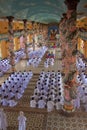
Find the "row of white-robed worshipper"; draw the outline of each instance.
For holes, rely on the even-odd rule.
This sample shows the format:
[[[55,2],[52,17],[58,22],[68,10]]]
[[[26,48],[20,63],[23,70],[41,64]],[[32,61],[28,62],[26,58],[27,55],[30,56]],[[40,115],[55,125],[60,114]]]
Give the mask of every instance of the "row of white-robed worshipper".
[[[77,69],[79,73],[78,74],[76,78],[76,82],[79,84],[77,88],[77,92],[76,99],[73,100],[74,107],[78,109],[79,107],[80,109],[80,104],[81,102],[85,104],[84,105],[85,111],[87,111],[87,65],[86,61],[82,59],[82,57],[80,57],[79,56],[79,60],[81,58],[81,63],[80,60],[79,61],[79,62],[80,63],[76,62]],[[41,94],[38,93],[38,90],[35,94],[35,91],[34,94],[31,98],[32,100],[30,102],[30,106],[32,107],[39,107],[40,108],[38,104],[38,102],[40,98],[38,97],[41,97],[41,101],[42,103],[43,93]],[[46,96],[44,97],[46,101],[45,101],[44,105],[45,104],[43,108],[46,106],[47,108],[47,102],[46,104],[47,100]],[[45,88],[45,84],[43,87],[43,84],[41,84],[42,88],[41,86],[42,90],[41,90],[42,92],[43,88]],[[47,89],[47,95],[49,90],[50,89]],[[78,57],[77,60],[78,61]],[[33,106],[32,104],[33,102]],[[78,69],[79,68],[81,69]],[[47,96],[48,98],[48,95]]]
[[[53,66],[54,65],[55,55],[55,51],[51,50],[49,51],[48,51],[46,55],[46,59],[44,63],[44,67],[48,68],[49,66]],[[50,53],[50,51],[51,51],[51,52]]]
[[[87,62],[85,58],[84,60],[84,57],[80,55],[77,55],[76,60],[76,66],[78,70],[79,71],[83,70],[87,70]]]
[[[53,66],[54,64],[54,58],[46,58],[46,61],[44,63],[44,67],[48,68],[49,66]]]
[[[6,59],[0,60],[0,76],[3,76],[4,73],[8,71],[11,67],[10,63],[9,65],[9,61],[6,57]]]
[[[8,122],[7,118],[8,120],[7,115],[3,108],[0,108],[0,130],[7,130],[9,126],[7,125],[9,125]],[[25,116],[23,111],[20,111],[18,117],[17,118],[18,124],[17,122],[18,130],[26,130],[26,124],[27,126],[26,122],[27,120],[26,116]]]
[[[25,55],[24,49],[21,49],[15,52],[15,63],[19,62]]]
[[[81,55],[77,56],[76,62],[76,66],[77,66],[78,73],[76,77],[76,82],[78,83],[77,92],[77,97],[75,101],[74,102],[76,108],[80,108],[81,104],[82,104],[86,112],[87,112],[87,63],[85,59],[81,56],[79,56]]]
[[[48,113],[49,112],[53,110],[54,110],[55,107],[57,110],[61,109],[62,106],[64,102],[64,92],[62,78],[61,72],[58,69],[58,72],[51,71],[50,73],[50,71],[46,72],[43,70],[41,72],[38,80],[34,90],[34,94],[31,96],[30,103],[30,107],[37,108],[35,107],[40,108],[47,108]]]
[[[23,95],[24,91],[27,87],[29,82],[33,75],[32,71],[30,70],[31,71],[26,72],[28,71],[20,72],[22,71],[18,72],[15,72],[8,77],[7,80],[4,81],[4,84],[3,82],[0,88],[0,104],[3,106],[8,106],[13,107],[17,105],[18,101]]]
[[[44,46],[40,48],[39,49],[34,51],[30,51],[28,55],[29,57],[29,61],[28,59],[27,64],[28,66],[32,65],[34,67],[38,67],[38,66],[46,52],[48,48],[45,46]]]
[[[10,61],[7,57],[6,59],[4,59],[0,60],[0,76],[4,76],[2,75],[9,70],[11,68]],[[22,49],[18,51],[17,51],[13,54],[15,54],[15,63],[19,62],[20,59],[21,61],[21,58],[25,56],[24,50]]]

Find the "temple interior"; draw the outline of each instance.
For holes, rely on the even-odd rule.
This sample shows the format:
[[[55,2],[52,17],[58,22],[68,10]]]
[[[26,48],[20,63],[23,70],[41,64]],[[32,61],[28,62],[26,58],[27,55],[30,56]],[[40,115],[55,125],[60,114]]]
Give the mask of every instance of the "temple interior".
[[[0,130],[87,130],[87,0],[46,0],[42,1],[38,0],[0,0]]]

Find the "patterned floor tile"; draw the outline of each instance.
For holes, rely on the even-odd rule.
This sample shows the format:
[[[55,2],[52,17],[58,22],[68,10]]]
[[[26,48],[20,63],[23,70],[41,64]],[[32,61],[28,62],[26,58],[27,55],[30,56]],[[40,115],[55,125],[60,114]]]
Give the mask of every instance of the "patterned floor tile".
[[[86,124],[87,122],[86,123],[87,120],[87,115],[83,114],[86,116],[81,115],[83,116],[80,115],[80,120],[77,113],[74,117],[66,117],[62,115],[57,113],[56,116],[53,112],[53,114],[49,114],[47,117],[47,123],[46,130],[48,130],[49,127],[51,130],[54,130],[54,128],[58,130],[86,130],[87,129],[87,125]]]

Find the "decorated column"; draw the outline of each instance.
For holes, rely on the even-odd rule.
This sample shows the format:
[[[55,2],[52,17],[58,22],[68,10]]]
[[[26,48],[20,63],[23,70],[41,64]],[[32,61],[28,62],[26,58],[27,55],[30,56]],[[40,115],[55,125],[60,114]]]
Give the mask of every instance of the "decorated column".
[[[76,98],[76,89],[75,89],[77,85],[75,78],[77,70],[76,72],[76,60],[77,46],[78,32],[76,26],[76,20],[77,12],[76,14],[77,5],[79,1],[80,0],[73,0],[71,3],[71,0],[65,0],[65,3],[67,7],[67,11],[66,14],[63,14],[63,18],[62,18],[59,26],[60,40],[61,47],[62,53],[62,57],[63,73],[65,74],[64,81],[64,86],[65,94],[64,92],[65,99],[64,103],[63,110],[70,112],[74,110],[74,108],[72,102],[73,99]]]
[[[13,67],[11,68],[13,73],[15,70],[15,59],[14,46],[14,36],[13,25],[13,21],[14,17],[10,16],[7,17],[7,18],[9,22],[9,39],[8,37],[9,41],[9,55],[10,65]]]
[[[25,19],[23,20],[24,24],[24,40],[25,48],[26,60],[28,58],[28,54],[27,45],[27,20]]]
[[[33,20],[32,22],[32,27],[33,25],[32,30],[32,42],[33,52],[35,49],[35,41],[34,37],[35,33],[34,22]]]

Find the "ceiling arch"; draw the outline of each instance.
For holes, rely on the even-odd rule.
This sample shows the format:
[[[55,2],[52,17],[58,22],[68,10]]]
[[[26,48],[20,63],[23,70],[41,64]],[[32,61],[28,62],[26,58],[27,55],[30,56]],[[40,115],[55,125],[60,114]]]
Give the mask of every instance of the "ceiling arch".
[[[27,19],[32,21],[36,21],[44,23],[59,22],[61,18],[63,13],[65,13],[67,9],[65,3],[64,5],[64,0],[0,0],[0,17],[12,16],[16,18],[14,19]],[[87,4],[87,0],[80,0],[79,5],[78,3],[77,11],[80,12],[79,14],[81,14],[81,12],[85,12],[83,14],[83,16],[86,15],[87,17],[87,8],[84,7],[85,4]],[[83,17],[79,15],[78,17]],[[70,1],[73,2],[73,1],[74,0]]]

